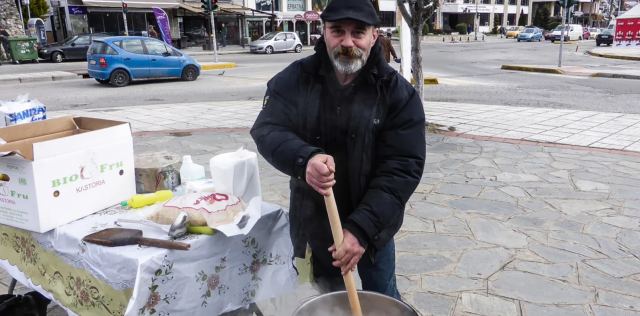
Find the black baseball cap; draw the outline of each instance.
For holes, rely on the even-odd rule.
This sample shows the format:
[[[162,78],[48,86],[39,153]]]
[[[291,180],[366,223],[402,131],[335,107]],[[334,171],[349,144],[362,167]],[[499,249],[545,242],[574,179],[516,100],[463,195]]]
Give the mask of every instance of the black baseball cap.
[[[376,26],[380,24],[379,18],[371,0],[331,0],[321,15],[322,21],[335,21],[347,19],[351,19],[359,21],[369,25]]]

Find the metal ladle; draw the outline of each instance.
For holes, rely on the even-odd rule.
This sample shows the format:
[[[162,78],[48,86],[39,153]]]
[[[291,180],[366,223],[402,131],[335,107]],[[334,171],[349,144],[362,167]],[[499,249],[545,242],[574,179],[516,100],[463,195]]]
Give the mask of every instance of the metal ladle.
[[[119,219],[114,222],[118,226],[122,226],[118,223],[127,223],[142,224],[159,228],[168,233],[168,236],[172,238],[172,239],[176,239],[185,235],[186,235],[187,231],[188,216],[186,212],[180,212],[174,221],[171,225],[168,230],[164,226],[148,220]]]

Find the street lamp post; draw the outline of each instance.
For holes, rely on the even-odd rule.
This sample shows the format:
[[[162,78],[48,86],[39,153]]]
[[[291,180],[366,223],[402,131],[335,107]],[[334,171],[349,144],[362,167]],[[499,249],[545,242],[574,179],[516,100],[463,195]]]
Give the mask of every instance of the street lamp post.
[[[475,16],[474,27],[475,39],[477,42],[478,38],[477,35],[477,30],[479,26],[478,11],[478,2],[481,0],[476,0],[475,3]]]
[[[271,0],[271,31],[274,32],[275,32],[275,16],[274,11],[275,1],[277,0]]]

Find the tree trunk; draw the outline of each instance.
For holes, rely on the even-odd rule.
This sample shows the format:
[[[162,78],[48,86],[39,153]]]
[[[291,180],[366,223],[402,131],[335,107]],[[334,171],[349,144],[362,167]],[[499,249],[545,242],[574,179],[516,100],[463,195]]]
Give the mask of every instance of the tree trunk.
[[[422,23],[416,23],[419,25],[411,25],[411,57],[412,55],[411,67],[413,75],[413,78],[415,81],[414,87],[420,96],[420,100],[422,100],[424,95],[424,78],[422,68],[421,43],[421,27]]]

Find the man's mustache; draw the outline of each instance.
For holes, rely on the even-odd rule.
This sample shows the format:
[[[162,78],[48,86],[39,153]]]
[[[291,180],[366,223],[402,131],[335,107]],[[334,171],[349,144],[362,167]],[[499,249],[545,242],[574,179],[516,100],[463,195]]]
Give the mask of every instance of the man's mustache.
[[[334,56],[337,57],[346,57],[351,59],[358,58],[362,57],[363,54],[358,48],[354,47],[338,47],[334,52]]]

